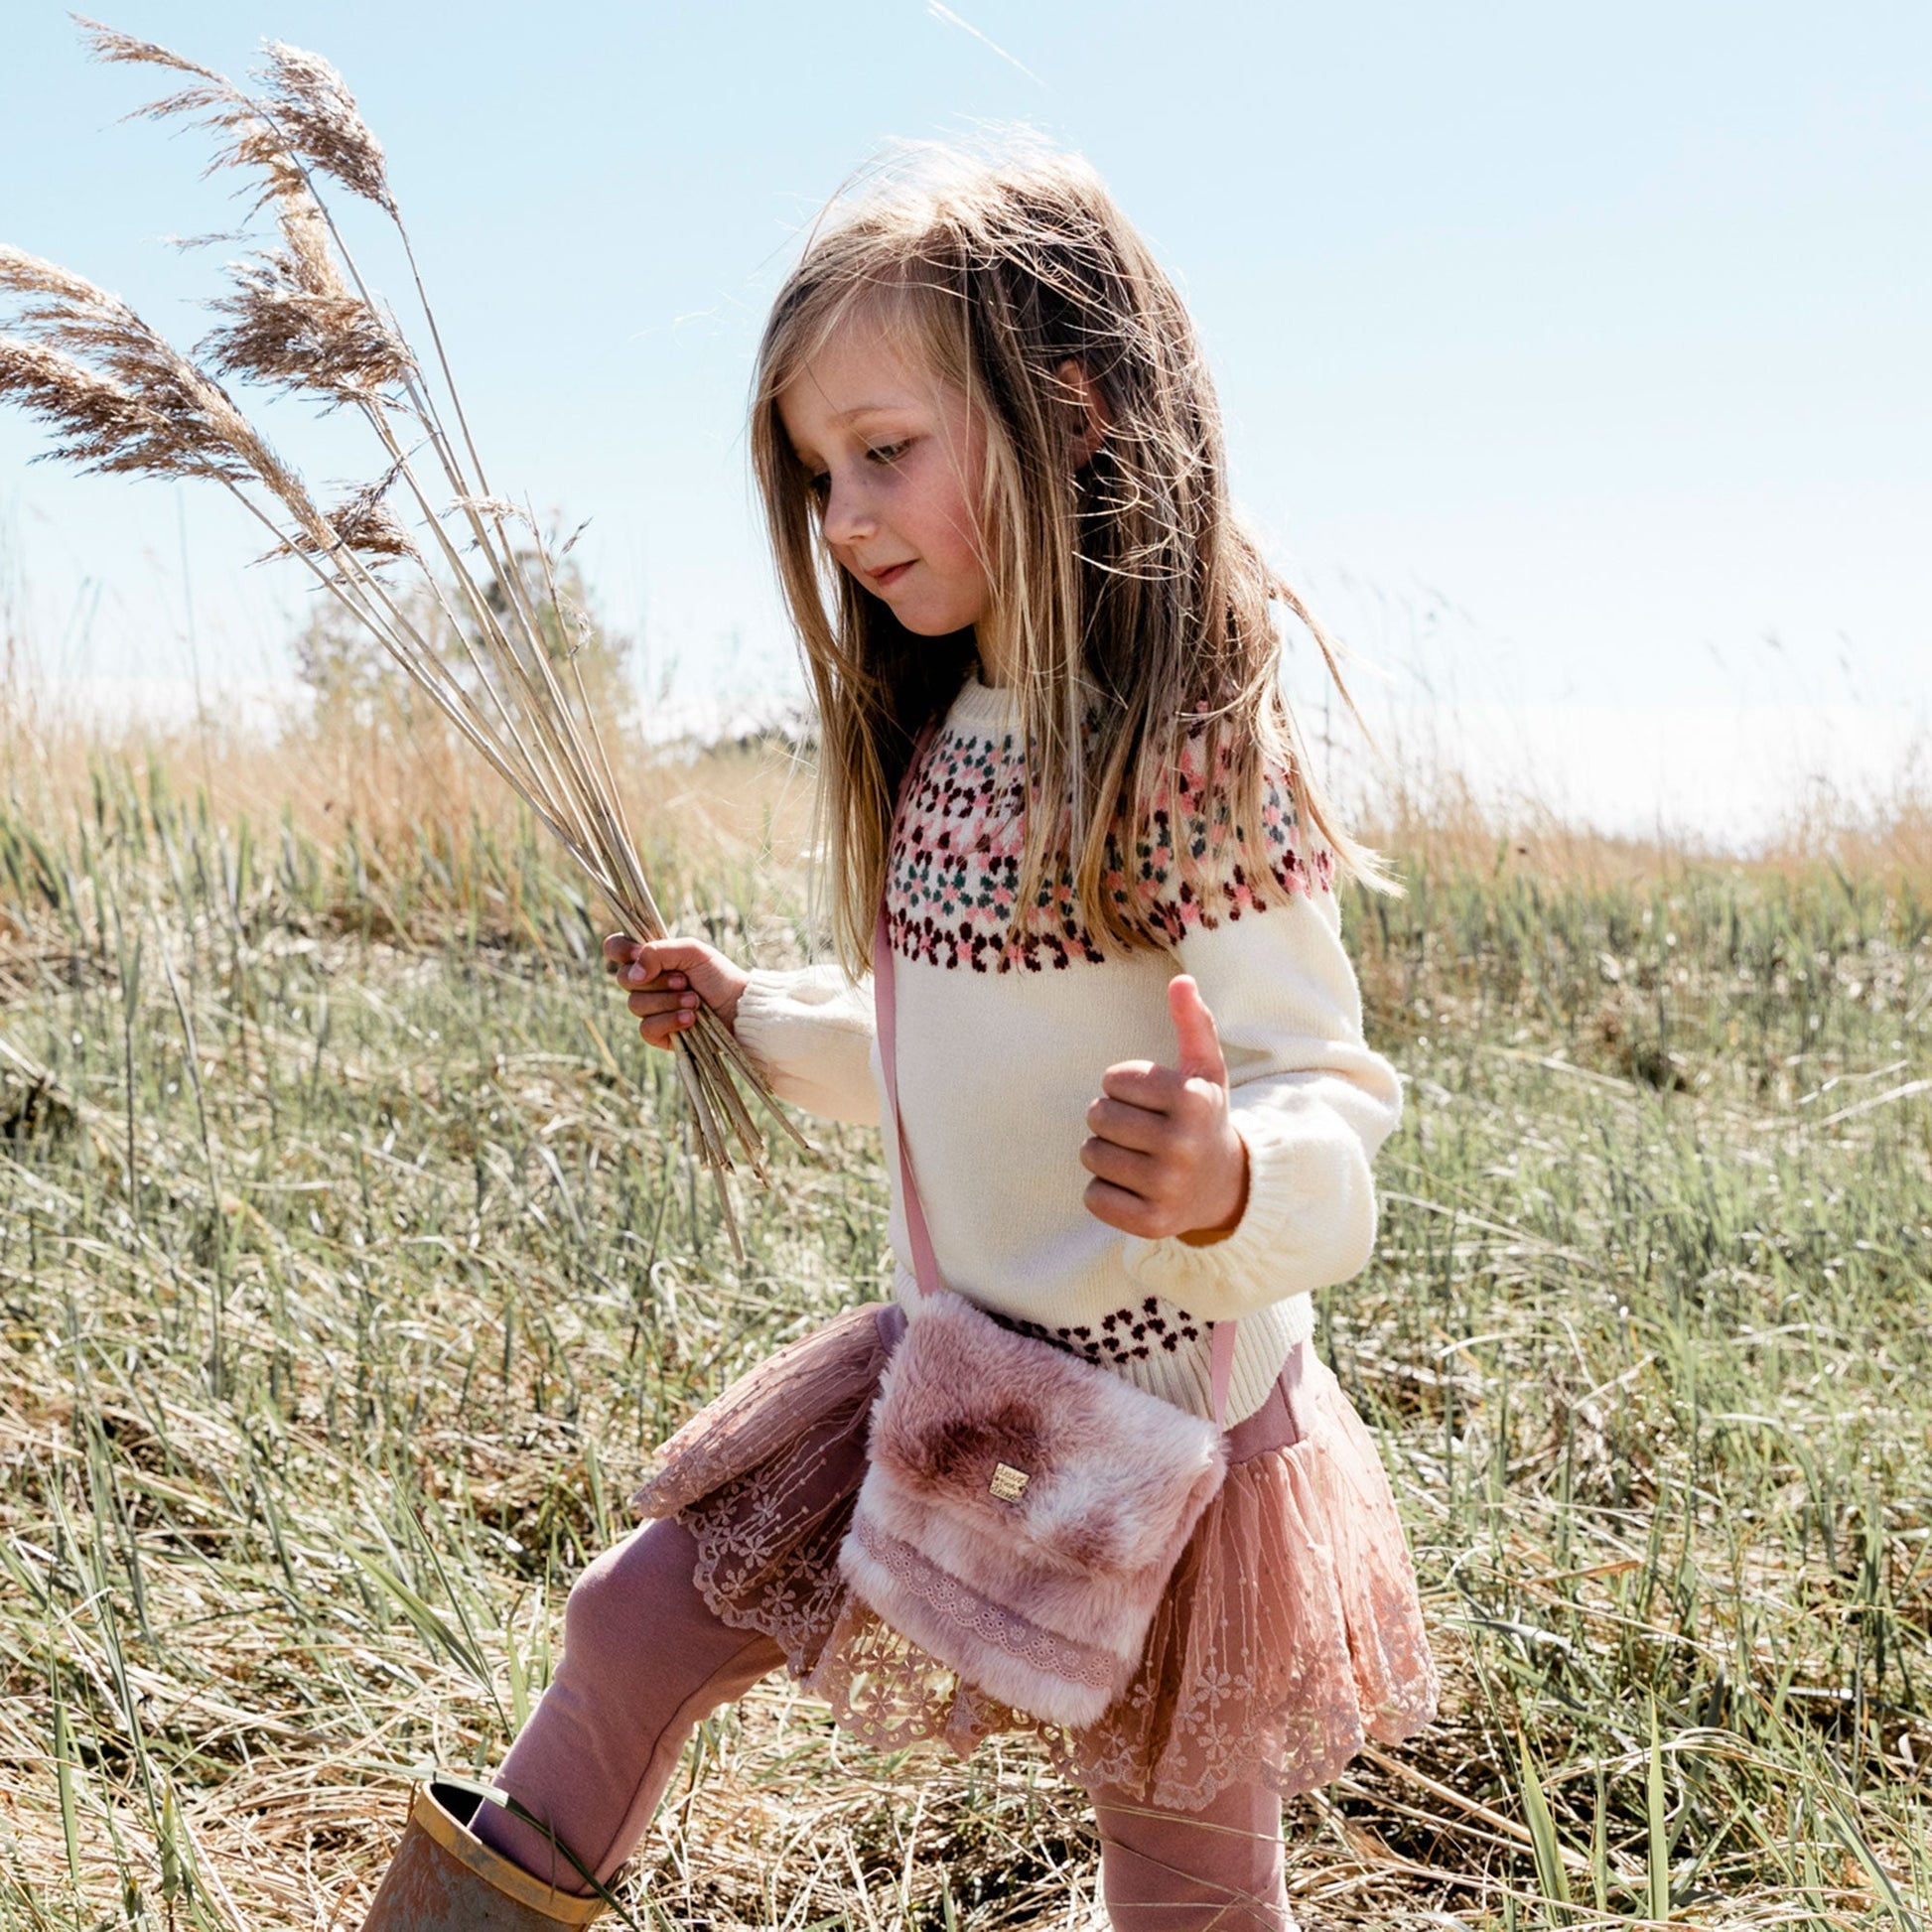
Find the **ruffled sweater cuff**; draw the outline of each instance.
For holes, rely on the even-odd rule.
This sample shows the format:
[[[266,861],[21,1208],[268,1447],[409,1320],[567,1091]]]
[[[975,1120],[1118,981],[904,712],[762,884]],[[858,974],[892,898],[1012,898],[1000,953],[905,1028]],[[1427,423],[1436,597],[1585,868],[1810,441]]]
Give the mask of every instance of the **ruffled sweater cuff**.
[[[1281,1301],[1348,1279],[1365,1267],[1372,1250],[1377,1216],[1368,1155],[1354,1128],[1311,1095],[1297,1094],[1286,1105],[1236,1111],[1235,1124],[1249,1153],[1248,1194],[1241,1220],[1222,1240],[1199,1246],[1175,1237],[1158,1239],[1128,1238],[1125,1259],[1128,1270],[1147,1288],[1206,1320],[1234,1319]]]

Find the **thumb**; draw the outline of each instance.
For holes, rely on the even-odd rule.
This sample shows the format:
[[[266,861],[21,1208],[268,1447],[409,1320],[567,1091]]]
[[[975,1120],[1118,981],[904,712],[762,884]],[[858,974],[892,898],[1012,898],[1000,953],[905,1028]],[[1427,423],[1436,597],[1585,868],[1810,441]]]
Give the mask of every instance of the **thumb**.
[[[1225,1087],[1228,1075],[1214,1018],[1201,996],[1196,981],[1189,975],[1178,975],[1169,982],[1169,1002],[1178,1048],[1177,1068],[1185,1077],[1206,1079]]]

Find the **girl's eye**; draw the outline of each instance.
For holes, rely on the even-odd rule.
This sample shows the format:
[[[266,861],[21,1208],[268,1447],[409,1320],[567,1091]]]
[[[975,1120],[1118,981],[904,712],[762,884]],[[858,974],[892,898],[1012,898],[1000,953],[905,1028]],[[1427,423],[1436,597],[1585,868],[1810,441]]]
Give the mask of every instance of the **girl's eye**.
[[[866,452],[867,461],[879,467],[891,466],[902,458],[914,439],[906,438],[888,444],[869,447]],[[806,484],[808,493],[822,506],[829,498],[831,483],[829,472],[807,474]]]

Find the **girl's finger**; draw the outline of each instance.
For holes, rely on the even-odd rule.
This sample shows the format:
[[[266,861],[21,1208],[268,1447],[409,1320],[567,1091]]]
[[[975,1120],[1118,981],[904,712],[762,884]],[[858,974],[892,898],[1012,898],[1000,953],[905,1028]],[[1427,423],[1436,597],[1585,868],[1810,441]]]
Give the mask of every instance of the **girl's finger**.
[[[631,959],[638,943],[627,933],[614,933],[603,941],[603,954],[607,962],[614,966],[624,964]]]
[[[1144,1200],[1154,1191],[1158,1177],[1158,1165],[1150,1156],[1124,1148],[1102,1139],[1090,1138],[1082,1146],[1079,1157],[1083,1167],[1099,1178]]]
[[[1107,1067],[1102,1079],[1102,1092],[1113,1100],[1159,1114],[1168,1111],[1185,1084],[1184,1077],[1173,1069],[1146,1061],[1127,1061]]]
[[[701,941],[667,938],[654,941],[636,942],[633,949],[631,971],[642,971],[646,980],[670,973],[701,968],[714,956],[712,949]]]
[[[688,1031],[695,1023],[697,1016],[694,1011],[687,1010],[671,1015],[652,1015],[639,1023],[639,1035],[648,1044],[661,1049],[669,1049],[678,1035]]]
[[[1087,1110],[1086,1119],[1090,1132],[1101,1139],[1144,1154],[1158,1153],[1165,1144],[1169,1133],[1168,1115],[1110,1097],[1094,1100]]]
[[[620,985],[637,990],[654,991],[666,990],[683,991],[690,985],[689,976],[683,973],[668,973],[652,975],[642,965],[618,966],[613,969]]]
[[[631,1014],[640,1019],[686,1011],[694,1011],[698,1004],[698,997],[693,993],[645,989],[628,994],[626,1005]]]
[[[1097,1177],[1087,1183],[1083,1197],[1085,1207],[1098,1219],[1125,1232],[1148,1238],[1157,1238],[1162,1230],[1155,1209],[1139,1195]]]
[[[1191,975],[1178,975],[1170,982],[1169,1001],[1176,1035],[1178,1071],[1184,1076],[1202,1078],[1225,1087],[1228,1080],[1227,1068],[1214,1018]]]

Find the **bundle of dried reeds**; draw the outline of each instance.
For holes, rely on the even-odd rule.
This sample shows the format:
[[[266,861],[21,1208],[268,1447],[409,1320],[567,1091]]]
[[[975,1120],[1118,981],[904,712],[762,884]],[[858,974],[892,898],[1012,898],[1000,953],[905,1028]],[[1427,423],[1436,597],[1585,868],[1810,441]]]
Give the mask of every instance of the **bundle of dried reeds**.
[[[668,929],[643,873],[575,656],[588,622],[561,593],[553,556],[532,514],[491,491],[470,432],[378,143],[337,70],[317,55],[269,42],[255,93],[162,47],[81,21],[96,58],[174,69],[189,82],[141,112],[197,122],[214,137],[212,169],[241,169],[280,242],[229,267],[230,290],[207,305],[221,320],[191,354],[180,351],[120,300],[57,265],[0,244],[0,292],[16,299],[12,331],[0,335],[0,397],[17,402],[56,432],[52,456],[100,473],[206,478],[225,487],[273,537],[270,555],[292,558],[363,624],[563,843],[630,932],[653,939]],[[380,472],[327,509],[254,428],[220,378],[240,378],[358,413],[381,449]],[[678,1069],[736,1240],[724,1179],[735,1146],[763,1177],[764,1142],[733,1078],[771,1098],[728,1029],[706,1011],[676,1045]],[[322,192],[325,183],[376,206],[398,236],[434,356],[419,358],[392,311],[370,292]],[[387,572],[418,569],[432,591],[435,622],[408,616]]]

